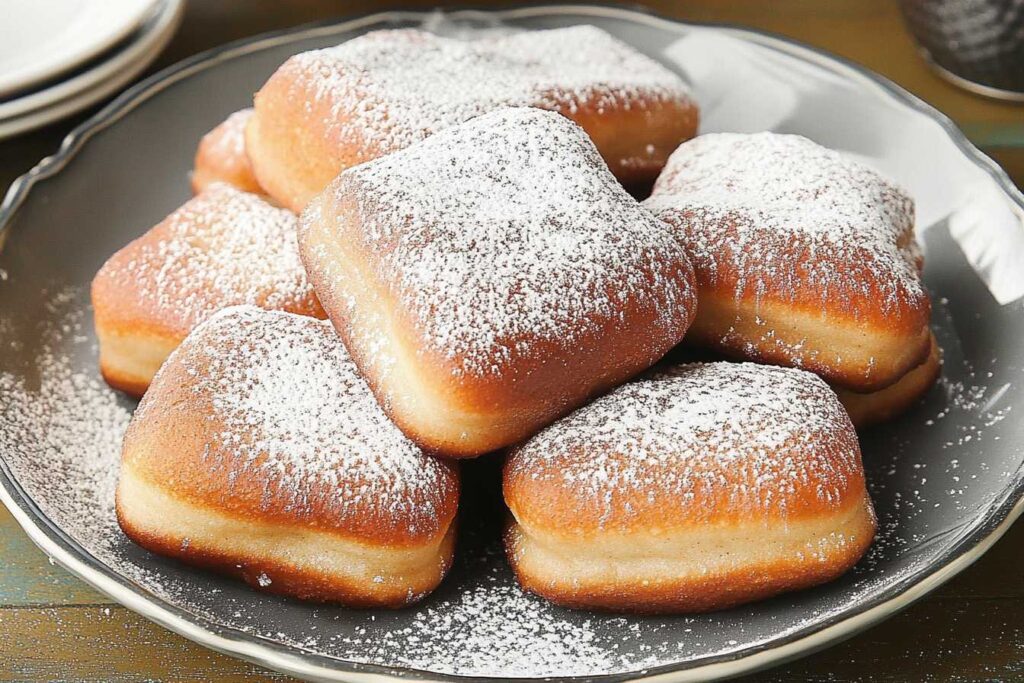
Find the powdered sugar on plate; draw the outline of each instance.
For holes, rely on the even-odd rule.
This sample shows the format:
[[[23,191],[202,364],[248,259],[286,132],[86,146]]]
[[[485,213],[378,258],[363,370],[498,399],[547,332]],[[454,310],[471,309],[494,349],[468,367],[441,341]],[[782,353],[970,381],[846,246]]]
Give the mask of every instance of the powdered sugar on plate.
[[[764,132],[750,135],[726,133],[703,135],[682,145],[671,157],[645,206],[674,226],[687,247],[701,282],[713,286],[732,286],[736,298],[759,297],[770,291],[773,297],[807,300],[807,306],[847,304],[852,289],[886,312],[903,302],[920,300],[924,295],[918,268],[919,252],[913,236],[914,204],[906,192],[871,169],[799,136]]]
[[[310,83],[313,101],[329,113],[322,122],[331,139],[360,147],[362,141],[371,141],[377,154],[401,149],[438,131],[502,106],[533,106],[571,113],[583,105],[599,110],[606,106],[643,107],[649,102],[690,101],[688,90],[679,77],[668,69],[593,26],[576,26],[568,28],[486,37],[471,41],[448,38],[413,29],[375,31],[348,41],[335,47],[303,53],[292,58],[282,69],[293,78]]]

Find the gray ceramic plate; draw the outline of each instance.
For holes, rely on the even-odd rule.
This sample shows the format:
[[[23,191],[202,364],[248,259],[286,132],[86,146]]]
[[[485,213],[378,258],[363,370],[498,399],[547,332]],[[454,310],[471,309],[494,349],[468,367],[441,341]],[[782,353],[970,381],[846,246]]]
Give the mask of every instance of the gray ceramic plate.
[[[970,145],[946,118],[876,75],[780,39],[731,28],[688,26],[618,9],[574,6],[448,15],[388,14],[297,30],[229,46],[176,66],[131,90],[71,135],[60,150],[13,186],[0,214],[0,495],[30,536],[57,562],[130,608],[204,645],[300,676],[332,680],[493,678],[702,679],[748,671],[827,645],[890,615],[958,572],[987,549],[1021,511],[1024,424],[1013,416],[1024,409],[1021,389],[1024,275],[1023,199],[997,167]],[[241,585],[155,557],[127,543],[116,528],[111,505],[120,434],[134,406],[98,381],[87,284],[105,257],[160,219],[188,196],[187,173],[197,138],[231,111],[247,104],[253,91],[291,53],[338,42],[374,28],[422,23],[445,32],[498,22],[521,29],[593,22],[673,67],[691,82],[704,110],[704,130],[773,130],[798,132],[863,159],[901,181],[915,196],[928,264],[925,278],[936,299],[934,325],[946,358],[943,379],[922,404],[903,419],[864,435],[863,451],[880,520],[879,538],[867,557],[846,577],[821,588],[715,614],[666,618],[639,618],[561,610],[519,592],[498,549],[497,463],[486,459],[469,464],[458,565],[436,594],[410,610],[379,612],[317,607],[256,594]]]

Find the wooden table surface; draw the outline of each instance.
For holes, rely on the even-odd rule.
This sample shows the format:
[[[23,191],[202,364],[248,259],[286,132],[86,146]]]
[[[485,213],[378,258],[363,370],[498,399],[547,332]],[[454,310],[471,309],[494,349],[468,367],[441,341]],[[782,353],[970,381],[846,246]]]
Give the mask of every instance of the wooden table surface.
[[[0,680],[126,681],[131,680],[192,681],[290,680],[282,676],[209,651],[166,631],[106,599],[49,561],[22,533],[6,510],[0,509]],[[1004,680],[1024,677],[1024,524],[1017,524],[982,560],[934,593],[892,619],[838,646],[748,679],[757,681],[810,680]],[[891,0],[777,0],[769,4],[759,0],[689,0],[642,3],[662,14],[688,20],[726,22],[766,29],[832,51],[884,74],[951,116],[971,139],[1005,167],[1020,187],[1024,182],[1024,107],[976,98],[949,85],[931,73],[917,56]],[[237,38],[319,19],[358,14],[381,9],[384,3],[319,0],[195,0],[188,5],[182,28],[150,73],[199,51]],[[0,144],[0,191],[44,156],[55,151],[62,137],[88,113]],[[433,3],[403,2],[406,7]]]

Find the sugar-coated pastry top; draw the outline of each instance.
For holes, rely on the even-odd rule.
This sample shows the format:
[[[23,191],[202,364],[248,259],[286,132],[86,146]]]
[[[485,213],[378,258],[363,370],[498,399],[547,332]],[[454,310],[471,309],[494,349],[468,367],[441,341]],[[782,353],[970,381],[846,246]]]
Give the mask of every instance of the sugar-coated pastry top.
[[[858,316],[860,306],[884,312],[926,306],[926,295],[919,278],[919,255],[913,233],[915,204],[905,191],[867,167],[801,136],[766,132],[754,134],[711,134],[700,136],[680,146],[672,156],[645,205],[658,216],[676,226],[690,254],[702,286],[732,288],[736,298],[768,296],[796,302],[810,297]]]
[[[98,273],[92,287],[95,303],[111,309],[103,314],[130,320],[148,320],[183,335],[222,307],[243,304],[324,317],[299,257],[297,242],[297,216],[258,197],[217,182],[179,208],[157,226],[113,255]]]
[[[520,522],[569,536],[608,531],[664,531],[713,523],[777,523],[847,506],[851,494],[863,497],[863,475],[857,436],[834,392],[817,375],[801,370],[746,363],[717,362],[680,365],[651,372],[567,416],[511,451],[505,471],[505,497]],[[516,505],[519,498],[530,501],[528,505]]]
[[[310,79],[315,85],[315,97],[309,111],[325,111],[324,126],[335,129],[334,139],[342,143],[371,139],[381,153],[404,148],[428,135],[502,106],[535,106],[572,112],[577,106],[599,107],[640,98],[655,101],[691,101],[687,88],[676,74],[592,25],[522,33],[467,41],[449,38],[414,29],[375,31],[330,48],[303,53],[292,57],[280,71],[300,82]]]
[[[498,110],[433,136],[411,148],[344,171],[303,214],[303,231],[322,220],[322,213],[343,205],[352,207],[358,226],[338,226],[370,261],[367,265],[387,287],[405,321],[416,330],[419,352],[446,359],[454,376],[498,376],[513,371],[524,358],[547,358],[555,351],[570,352],[591,335],[626,324],[623,311],[642,310],[653,322],[635,344],[664,343],[665,334],[681,336],[692,315],[694,296],[690,264],[669,230],[621,188],[582,129],[558,114],[527,107]],[[329,256],[304,253],[308,266],[311,259],[330,270]],[[339,275],[327,272],[315,279],[322,291]],[[377,371],[385,371],[390,358],[373,358]]]
[[[457,470],[450,464],[426,455],[406,438],[382,412],[329,322],[247,306],[224,309],[195,330],[161,368],[129,427],[125,457],[157,482],[174,482],[175,493],[233,513],[336,531],[351,536],[398,543],[435,537],[445,532],[455,514],[458,492]]]

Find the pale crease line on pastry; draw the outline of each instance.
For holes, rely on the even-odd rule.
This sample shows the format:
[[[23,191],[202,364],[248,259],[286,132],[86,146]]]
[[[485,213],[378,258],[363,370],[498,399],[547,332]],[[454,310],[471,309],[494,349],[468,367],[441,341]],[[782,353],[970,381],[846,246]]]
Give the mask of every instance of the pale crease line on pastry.
[[[164,489],[138,477],[128,467],[122,467],[118,488],[118,507],[130,526],[146,534],[162,539],[188,539],[188,546],[199,554],[210,553],[232,558],[240,562],[253,561],[285,562],[296,570],[314,573],[334,580],[367,586],[372,594],[394,593],[402,596],[411,588],[418,592],[431,589],[440,579],[449,561],[444,555],[444,544],[454,527],[450,525],[428,543],[403,548],[387,544],[376,546],[333,534],[291,525],[246,520],[176,499]]]
[[[744,355],[751,360],[760,359],[810,370],[839,385],[870,385],[869,391],[882,389],[896,382],[908,371],[924,360],[927,347],[920,334],[886,335],[890,352],[897,351],[888,360],[887,366],[903,369],[901,373],[890,372],[882,381],[872,378],[881,358],[875,354],[882,349],[876,344],[873,349],[870,340],[879,338],[870,330],[856,326],[856,320],[822,323],[822,314],[815,316],[795,310],[784,302],[737,300],[727,294],[723,295],[702,287],[698,297],[697,316],[688,334],[705,345],[736,350],[749,349]],[[845,343],[844,351],[838,351],[835,337],[838,332]],[[906,354],[908,338],[920,352]],[[930,330],[925,323],[920,332],[930,337]],[[736,323],[743,323],[743,330],[735,330]]]
[[[609,534],[606,538],[594,533],[581,540],[571,540],[565,535],[528,530],[516,521],[511,530],[517,563],[532,579],[553,584],[600,584],[617,581],[667,583],[724,575],[750,567],[784,563],[810,567],[828,564],[851,553],[851,549],[866,549],[874,533],[874,514],[866,494],[856,498],[844,509],[824,513],[803,519],[760,524],[753,522],[751,528],[707,526],[655,535],[647,532]]]

